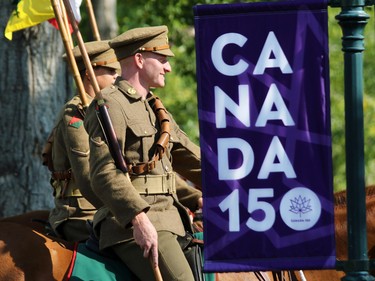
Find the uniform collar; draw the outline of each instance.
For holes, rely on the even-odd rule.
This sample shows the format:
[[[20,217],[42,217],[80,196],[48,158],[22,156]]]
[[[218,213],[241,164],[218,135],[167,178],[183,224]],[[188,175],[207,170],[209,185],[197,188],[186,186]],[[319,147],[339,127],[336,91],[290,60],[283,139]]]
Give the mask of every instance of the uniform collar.
[[[115,85],[127,96],[132,99],[140,100],[142,98],[133,86],[126,80],[120,77],[119,76],[115,82]]]

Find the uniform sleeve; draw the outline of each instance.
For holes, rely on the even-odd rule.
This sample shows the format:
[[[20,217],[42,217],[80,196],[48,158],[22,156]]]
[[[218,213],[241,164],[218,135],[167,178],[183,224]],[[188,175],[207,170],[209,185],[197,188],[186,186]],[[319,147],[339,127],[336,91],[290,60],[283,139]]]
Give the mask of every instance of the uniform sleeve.
[[[121,170],[117,169],[114,160],[111,155],[109,148],[106,142],[99,122],[97,117],[95,100],[89,107],[87,111],[84,124],[89,136],[90,156],[90,168],[91,184],[93,189],[96,194],[110,210],[122,226],[127,226],[136,215],[143,211],[147,211],[150,207],[141,197],[135,189],[125,174]],[[107,100],[106,103],[111,121],[115,130],[120,146],[124,147],[126,135],[126,125],[125,120],[122,114],[121,106],[114,100]]]
[[[83,124],[83,118],[77,110],[76,104],[69,104],[66,108],[64,116],[64,125],[65,129],[64,136],[64,140],[66,144],[67,155],[71,166],[75,182],[81,193],[96,209],[100,208],[103,204],[101,201],[93,192],[90,185],[89,168],[89,147],[88,136]]]
[[[192,182],[200,188],[201,188],[201,167],[200,148],[190,140],[186,134],[181,130],[172,117],[171,119],[173,131],[171,132],[172,136],[171,140],[173,143],[173,147],[171,152],[173,169],[178,173],[184,177]]]
[[[193,212],[195,212],[198,208],[198,199],[202,197],[202,192],[194,187],[190,185],[183,179],[178,175],[176,177],[176,187],[177,195],[179,202]]]

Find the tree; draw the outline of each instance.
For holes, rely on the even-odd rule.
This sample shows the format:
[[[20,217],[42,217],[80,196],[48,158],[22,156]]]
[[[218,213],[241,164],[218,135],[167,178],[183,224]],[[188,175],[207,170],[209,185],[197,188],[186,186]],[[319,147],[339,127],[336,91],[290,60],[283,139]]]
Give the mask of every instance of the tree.
[[[2,115],[0,119],[0,177],[0,217],[13,215],[36,209],[48,209],[53,205],[52,194],[52,189],[49,183],[49,173],[46,167],[42,166],[41,153],[44,144],[53,125],[56,114],[67,98],[72,95],[71,79],[66,66],[62,59],[63,45],[59,33],[53,26],[46,22],[24,30],[13,33],[13,40],[9,41],[2,36],[0,40],[0,111]],[[3,33],[11,12],[15,7],[12,0],[2,0],[0,4],[0,29]]]
[[[3,116],[0,120],[0,153],[2,157],[0,161],[0,217],[8,216],[23,213],[30,210],[43,209],[50,209],[53,205],[52,188],[49,183],[50,175],[48,168],[42,165],[41,152],[55,121],[56,115],[65,102],[74,95],[75,91],[72,78],[65,62],[61,57],[65,51],[60,34],[51,24],[45,22],[36,26],[13,33],[13,40],[9,41],[2,36],[0,40],[0,61],[1,65],[0,78],[0,111]],[[97,1],[95,12],[102,39],[107,39],[116,36],[118,27],[116,19],[116,0]],[[5,0],[0,3],[0,29],[3,33],[11,13],[16,7],[15,1]],[[84,30],[91,35],[84,6],[82,4],[83,23],[87,26]]]
[[[92,3],[95,15],[101,15],[96,17],[96,19],[100,35],[102,40],[111,39],[118,35],[118,31],[119,27],[117,21],[116,15],[117,9],[117,0],[108,0],[104,1],[100,0],[93,0]]]

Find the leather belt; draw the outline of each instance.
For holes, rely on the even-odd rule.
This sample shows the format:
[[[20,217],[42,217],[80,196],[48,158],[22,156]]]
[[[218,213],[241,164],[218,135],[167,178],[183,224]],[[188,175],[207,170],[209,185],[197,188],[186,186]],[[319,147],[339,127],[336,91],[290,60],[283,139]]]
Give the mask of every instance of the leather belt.
[[[77,188],[73,188],[69,186],[70,181],[73,177],[72,171],[70,168],[69,170],[61,171],[55,171],[51,172],[51,179],[55,181],[53,184],[55,191],[56,196],[64,198],[69,197],[81,197],[82,195],[79,189]]]
[[[70,168],[69,170],[61,171],[55,171],[51,172],[51,177],[55,180],[68,180],[72,179],[72,172]]]
[[[176,193],[175,178],[175,172],[171,172],[163,175],[143,175],[131,176],[131,181],[133,185],[139,193],[139,194],[144,195],[170,194]]]
[[[149,172],[153,169],[154,169],[156,165],[156,161],[154,160],[151,161],[146,163],[140,163],[136,165],[129,164],[128,167],[128,171],[129,169],[130,173],[138,175],[141,174],[148,172]]]

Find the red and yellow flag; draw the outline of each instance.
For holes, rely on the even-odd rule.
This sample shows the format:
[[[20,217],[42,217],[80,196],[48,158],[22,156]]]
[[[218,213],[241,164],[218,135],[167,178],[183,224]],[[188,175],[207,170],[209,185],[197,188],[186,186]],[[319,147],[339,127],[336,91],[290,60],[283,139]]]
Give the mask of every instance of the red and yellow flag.
[[[16,31],[30,27],[38,24],[42,22],[55,17],[53,9],[50,0],[21,0],[18,4],[16,10],[12,12],[12,13],[5,29],[5,37],[10,40],[12,40],[12,32]]]
[[[21,30],[38,24],[44,21],[49,20],[55,18],[54,11],[50,0],[19,0],[16,11],[13,11],[5,29],[5,37],[10,40],[12,40],[12,33],[15,31]],[[75,17],[78,23],[81,20],[80,7],[82,0],[69,0]]]

